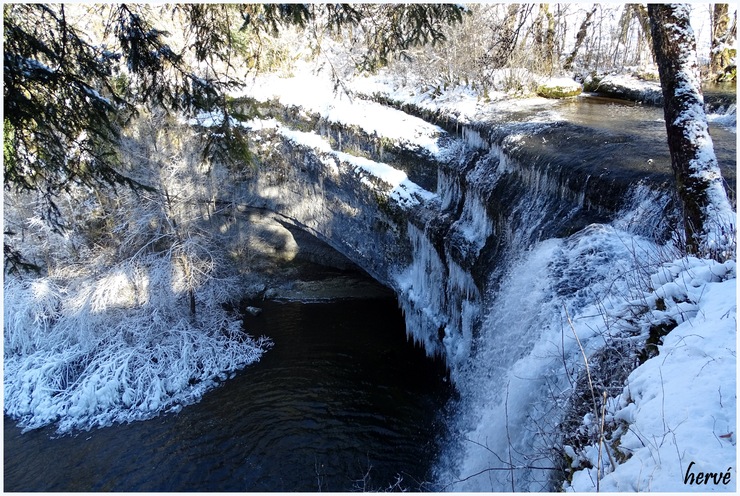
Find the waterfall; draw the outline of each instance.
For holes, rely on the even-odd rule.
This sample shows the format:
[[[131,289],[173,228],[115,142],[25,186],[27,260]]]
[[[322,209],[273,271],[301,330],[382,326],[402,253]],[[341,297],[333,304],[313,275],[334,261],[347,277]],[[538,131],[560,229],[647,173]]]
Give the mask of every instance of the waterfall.
[[[638,184],[631,193],[627,206],[613,222],[592,224],[568,237],[536,240],[509,258],[498,289],[489,289],[482,299],[485,314],[472,342],[470,360],[456,368],[454,379],[460,395],[446,452],[438,465],[438,479],[447,491],[553,491],[551,476],[561,443],[558,428],[573,388],[575,373],[583,368],[582,352],[575,337],[576,333],[588,357],[602,346],[615,330],[610,325],[612,315],[634,296],[636,275],[657,258],[661,247],[641,235],[647,233],[639,220],[651,222],[664,212],[654,204],[665,195]],[[515,232],[523,227],[514,225],[511,230]]]
[[[258,160],[249,169],[219,171],[219,203],[266,209],[326,242],[382,283],[395,290],[405,318],[407,335],[433,356],[443,357],[460,398],[451,408],[446,448],[437,466],[436,479],[442,489],[461,491],[552,490],[552,474],[561,450],[560,428],[585,356],[592,356],[617,332],[616,317],[639,285],[639,278],[660,262],[670,232],[671,197],[664,189],[667,175],[640,162],[642,155],[621,161],[610,158],[650,142],[631,135],[613,136],[569,123],[525,122],[460,125],[459,137],[381,106],[369,125],[366,112],[297,115],[280,122],[272,118],[241,123],[255,141]],[[6,412],[34,427],[65,420],[62,431],[143,418],[197,401],[203,393],[234,371],[259,358],[270,344],[231,332],[240,323],[217,305],[223,289],[216,284],[205,324],[195,327],[177,305],[179,295],[162,275],[160,285],[172,294],[168,315],[146,301],[122,304],[118,299],[102,310],[88,304],[83,314],[59,303],[62,293],[93,301],[94,294],[62,281],[49,281],[49,288],[19,286],[12,291],[18,297],[6,306],[6,344],[35,354],[32,365],[6,359],[6,391],[10,391]],[[80,384],[79,374],[92,370],[92,378],[62,404],[54,390]],[[69,351],[67,334],[89,329],[94,338]],[[127,279],[110,276],[91,280],[101,293]],[[175,377],[168,382],[128,380],[145,370],[150,377]],[[135,274],[169,274],[158,261]],[[735,121],[734,105],[715,121]],[[44,333],[53,337],[44,348],[32,341]],[[151,343],[168,351],[151,361]],[[136,324],[119,317],[124,306],[137,308],[127,314]],[[114,320],[117,326],[95,325],[93,318]],[[152,331],[130,338],[131,327]],[[20,378],[11,388],[7,377]],[[124,298],[128,292],[119,290],[114,296]],[[64,385],[52,382],[64,375]],[[319,134],[306,129],[318,125]]]
[[[579,176],[561,165],[554,167],[534,159],[528,162],[513,154],[523,137],[514,133],[495,142],[475,130],[463,126],[462,139],[468,148],[458,161],[443,166],[438,173],[437,195],[441,200],[421,228],[409,222],[407,233],[413,248],[411,264],[397,277],[400,304],[406,316],[407,333],[433,353],[443,354],[461,399],[455,406],[447,447],[437,466],[437,479],[441,489],[457,491],[553,491],[552,475],[562,448],[559,427],[573,392],[573,382],[583,367],[583,352],[590,356],[612,338],[614,317],[640,285],[636,278],[659,259],[662,248],[654,236],[666,238],[670,194],[643,181],[632,182],[624,194],[624,186],[614,187],[613,194],[622,198],[595,198],[594,188],[609,192],[610,183],[590,174]],[[618,213],[609,209],[620,204]]]

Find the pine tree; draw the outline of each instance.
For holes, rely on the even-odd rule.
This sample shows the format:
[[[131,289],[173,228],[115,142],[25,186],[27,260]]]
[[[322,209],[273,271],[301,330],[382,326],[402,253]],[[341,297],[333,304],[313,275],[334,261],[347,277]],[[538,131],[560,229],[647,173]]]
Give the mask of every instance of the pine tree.
[[[234,150],[243,157],[245,148],[241,134],[230,125],[227,89],[239,86],[237,54],[248,60],[243,67],[256,67],[262,39],[287,26],[305,26],[311,22],[321,23],[328,30],[354,29],[362,23],[368,47],[360,67],[371,71],[387,63],[391,56],[415,45],[444,41],[443,26],[461,19],[463,9],[454,5],[392,4],[375,5],[265,4],[180,4],[155,8],[145,4],[113,4],[90,7],[90,17],[98,22],[108,46],[96,43],[71,20],[66,4],[7,4],[3,6],[4,38],[4,188],[19,192],[33,192],[41,196],[46,207],[44,218],[59,230],[66,223],[56,203],[74,185],[93,189],[114,184],[142,188],[121,166],[118,154],[119,130],[141,106],[188,113],[219,108],[223,117],[223,124],[211,130],[205,150],[211,154]],[[158,20],[185,29],[190,43],[178,50],[167,44],[167,31],[155,27]],[[258,42],[245,45],[247,53],[239,53],[238,38],[246,36]],[[8,246],[6,233],[5,260],[19,260],[17,250]]]

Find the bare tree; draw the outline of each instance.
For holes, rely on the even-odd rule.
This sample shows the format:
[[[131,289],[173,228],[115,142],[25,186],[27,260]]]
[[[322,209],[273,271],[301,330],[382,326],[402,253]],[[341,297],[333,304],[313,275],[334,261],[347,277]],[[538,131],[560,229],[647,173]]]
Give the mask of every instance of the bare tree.
[[[563,68],[565,70],[569,70],[571,69],[577,53],[586,37],[593,16],[596,12],[598,5],[594,5],[590,11],[588,12],[577,33],[574,47],[564,63]]]
[[[721,3],[714,4],[712,14],[712,35],[711,46],[710,73],[712,77],[718,79],[722,77],[724,73],[724,69],[729,66],[731,62],[730,51],[729,47],[734,40],[736,28],[736,23],[730,26],[729,8],[728,4]]]
[[[697,57],[695,37],[689,21],[689,6],[685,4],[650,4],[648,8],[655,54],[660,76],[669,149],[679,198],[682,202],[687,250],[692,253],[721,260],[734,256],[734,212],[723,185],[723,181],[713,146],[703,106],[703,97]]]

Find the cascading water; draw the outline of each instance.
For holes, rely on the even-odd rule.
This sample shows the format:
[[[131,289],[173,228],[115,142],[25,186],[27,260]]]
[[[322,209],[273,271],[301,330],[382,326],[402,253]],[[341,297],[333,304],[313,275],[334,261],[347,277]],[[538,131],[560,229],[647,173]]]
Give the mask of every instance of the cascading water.
[[[664,246],[647,237],[666,233],[670,199],[662,189],[665,172],[644,169],[657,156],[654,149],[634,151],[654,139],[616,135],[561,122],[539,121],[499,126],[463,126],[458,140],[435,128],[412,138],[425,144],[409,172],[337,149],[317,133],[297,131],[272,120],[244,126],[255,132],[262,159],[258,170],[244,172],[244,177],[234,179],[230,170],[219,192],[227,201],[272,210],[321,238],[397,292],[408,334],[430,354],[444,357],[459,396],[449,420],[450,435],[436,470],[437,488],[451,490],[549,490],[562,445],[558,430],[585,356],[593,354],[617,333],[613,317],[630,298],[635,279],[659,259]],[[220,327],[211,333],[189,332],[199,340],[197,346],[185,341],[182,348],[198,371],[200,356],[213,357],[214,369],[232,370],[244,364],[225,361]],[[154,338],[148,335],[141,338],[142,362],[149,368],[172,369],[165,360],[147,355]],[[184,369],[182,383],[199,380],[205,391],[221,374],[194,376]],[[351,128],[336,124],[336,140],[340,147],[356,139]],[[24,374],[25,381],[48,393],[48,374]],[[68,414],[67,404],[56,409],[42,408],[44,425]],[[9,410],[20,418],[45,398],[29,398],[22,410]],[[85,393],[95,397],[94,387],[109,382],[96,373]],[[227,344],[237,350],[249,345],[237,332]],[[79,351],[85,360],[107,347],[97,346]],[[172,402],[178,408],[201,397],[199,393]],[[111,338],[128,345],[129,337],[123,328]],[[630,159],[613,167],[609,157],[620,153]],[[137,403],[151,416],[160,410],[143,401]],[[48,331],[46,323],[37,321],[23,328]],[[97,314],[92,311],[76,313],[61,323]],[[372,131],[382,150],[382,125]],[[164,354],[181,365],[178,349]],[[93,404],[81,423],[85,427],[96,408]],[[585,137],[594,146],[582,150],[580,139]],[[384,113],[384,124],[401,117]],[[121,345],[123,361],[131,354]],[[43,350],[47,357],[57,349]]]
[[[454,491],[552,491],[550,476],[558,451],[557,427],[572,389],[574,372],[583,367],[583,358],[567,319],[576,325],[579,339],[590,355],[609,338],[608,311],[612,306],[629,299],[627,279],[645,263],[646,255],[653,257],[657,247],[648,240],[609,225],[594,224],[566,239],[551,239],[537,243],[512,262],[497,293],[488,295],[488,309],[473,347],[475,351],[466,367],[460,367],[455,382],[461,395],[456,423],[457,436],[451,441],[449,450],[441,462],[439,479]]]
[[[634,296],[640,277],[658,264],[665,246],[653,237],[665,232],[671,196],[659,187],[637,180],[618,203],[624,206],[606,222],[592,222],[604,218],[606,210],[587,201],[590,176],[574,189],[563,170],[543,168],[534,163],[525,166],[507,154],[507,147],[517,146],[518,135],[505,137],[502,145],[486,142],[477,131],[464,131],[464,139],[473,155],[455,165],[456,173],[440,171],[437,193],[442,200],[438,217],[456,217],[441,234],[429,221],[425,230],[409,225],[408,233],[414,248],[414,260],[399,279],[402,307],[406,315],[407,331],[431,350],[436,350],[439,333],[453,381],[460,393],[448,446],[437,467],[437,481],[441,489],[459,491],[539,491],[555,489],[553,477],[562,454],[559,425],[565,415],[579,370],[583,370],[583,355],[591,356],[621,331],[610,326],[615,313]]]

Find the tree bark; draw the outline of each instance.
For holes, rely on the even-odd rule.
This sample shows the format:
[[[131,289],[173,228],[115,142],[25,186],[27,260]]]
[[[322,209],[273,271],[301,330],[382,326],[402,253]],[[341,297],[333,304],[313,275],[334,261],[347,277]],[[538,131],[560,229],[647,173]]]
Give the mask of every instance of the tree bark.
[[[648,8],[655,54],[658,66],[664,102],[664,111],[669,149],[679,198],[682,203],[687,252],[722,260],[734,257],[734,234],[735,214],[726,193],[710,135],[704,110],[694,34],[689,22],[689,7],[684,4],[650,4]]]
[[[575,44],[573,49],[567,58],[564,64],[563,69],[567,71],[571,70],[574,61],[578,51],[586,37],[588,29],[591,23],[591,20],[597,9],[597,5],[594,5],[591,11],[586,14],[586,17],[581,25],[577,34]]]
[[[554,46],[555,42],[554,37],[555,33],[554,24],[554,18],[549,11],[548,4],[541,3],[539,6],[539,11],[533,26],[534,41],[539,51],[541,59],[543,72],[548,73],[552,73],[554,54]]]
[[[544,4],[544,12],[547,22],[547,28],[545,38],[545,59],[546,69],[548,73],[552,73],[553,67],[556,59],[555,46],[555,20],[553,14],[549,10],[547,4]]]
[[[710,70],[712,76],[717,77],[722,75],[725,69],[730,63],[729,44],[732,40],[728,39],[730,35],[729,22],[728,4],[719,3],[714,5],[712,19],[712,34],[711,47]]]
[[[642,4],[632,4],[633,14],[640,24],[641,31],[648,45],[650,51],[650,55],[654,60],[654,50],[651,35],[650,21],[646,7]]]

